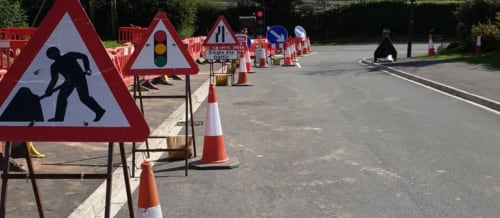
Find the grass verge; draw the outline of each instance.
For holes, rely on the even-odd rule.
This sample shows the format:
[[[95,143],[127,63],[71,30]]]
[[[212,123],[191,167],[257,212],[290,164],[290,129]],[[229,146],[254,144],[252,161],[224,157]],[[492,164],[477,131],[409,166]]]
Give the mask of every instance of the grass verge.
[[[105,40],[107,41],[103,41],[105,48],[114,48],[120,45],[116,40]]]
[[[422,56],[418,58],[433,60],[443,60],[456,61],[465,62],[471,64],[480,65],[491,68],[498,69],[500,70],[500,56],[500,51],[491,52],[479,55],[476,55],[472,53],[467,53],[455,51],[445,51],[433,57]]]

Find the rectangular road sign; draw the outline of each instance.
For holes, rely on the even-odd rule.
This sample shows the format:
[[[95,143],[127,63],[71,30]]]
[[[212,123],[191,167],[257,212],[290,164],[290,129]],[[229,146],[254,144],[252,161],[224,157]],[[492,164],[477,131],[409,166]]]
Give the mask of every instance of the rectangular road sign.
[[[238,55],[238,51],[236,50],[207,50],[205,54],[205,58],[209,60],[236,60]]]

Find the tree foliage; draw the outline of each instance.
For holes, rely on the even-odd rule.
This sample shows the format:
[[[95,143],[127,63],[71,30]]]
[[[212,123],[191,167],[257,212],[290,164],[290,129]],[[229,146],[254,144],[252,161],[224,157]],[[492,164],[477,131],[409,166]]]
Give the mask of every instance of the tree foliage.
[[[27,18],[24,11],[21,7],[21,5],[18,1],[10,0],[0,0],[0,27],[14,27],[27,26]]]
[[[118,4],[119,24],[121,26],[128,26],[132,24],[135,25],[147,27],[155,15],[159,10],[165,11],[169,19],[173,24],[180,36],[183,38],[190,36],[195,32],[195,28],[197,5],[195,0],[152,0],[144,1],[124,0],[120,0],[121,4]]]
[[[467,50],[471,50],[475,47],[474,43],[475,41],[471,40],[471,29],[474,25],[483,24],[494,21],[496,16],[496,12],[500,11],[500,0],[467,0],[459,6],[455,12],[455,15],[458,22],[457,29],[457,35],[461,41],[463,49]]]

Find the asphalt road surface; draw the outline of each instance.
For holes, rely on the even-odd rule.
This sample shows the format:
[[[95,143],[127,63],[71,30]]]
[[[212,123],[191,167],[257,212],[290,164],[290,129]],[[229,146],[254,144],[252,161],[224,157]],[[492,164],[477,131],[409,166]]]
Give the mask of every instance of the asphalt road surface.
[[[377,45],[313,46],[313,53],[300,58],[297,67],[274,66],[254,69],[258,73],[248,75],[252,87],[217,86],[216,91],[226,149],[229,158],[237,158],[240,163],[238,168],[227,170],[189,170],[189,176],[184,176],[183,161],[169,162],[159,155],[154,167],[162,212],[165,217],[431,217],[498,217],[500,197],[500,146],[500,121],[498,114],[358,63],[361,58],[372,56]],[[94,196],[93,192],[103,181],[85,180],[41,180],[40,184],[46,217],[95,217],[79,210],[95,210],[98,218],[102,211],[87,203],[104,204],[104,195]],[[35,160],[35,167],[39,167],[41,172],[74,171],[74,166],[95,171],[105,169],[106,146],[89,144],[71,143],[64,147],[56,143],[39,143],[39,148],[48,157]],[[30,181],[17,180],[9,183],[8,217],[31,217],[37,214]],[[147,104],[154,112],[146,119],[158,127],[177,106],[148,100]],[[124,191],[113,185],[112,210],[113,217],[129,217]],[[195,114],[194,121],[205,121],[206,103],[199,97],[195,97],[201,105]],[[197,154],[202,155],[204,126],[196,126]],[[418,44],[413,48],[414,55],[427,53],[427,44]],[[208,74],[196,75],[196,87],[208,88],[202,84]],[[405,57],[406,45],[398,45],[399,57]],[[131,183],[135,190],[138,180],[137,174]],[[180,87],[178,83],[167,89],[172,92]],[[134,207],[137,207],[137,192],[133,192]],[[122,178],[114,177],[115,184],[123,184]],[[118,172],[120,163],[117,156],[114,162]]]
[[[359,58],[372,56],[375,45],[359,46],[329,46],[313,47],[313,53],[299,59],[300,67],[270,66],[248,75],[252,87],[227,87],[217,86],[216,90],[226,149],[229,157],[240,160],[239,168],[227,170],[190,170],[189,177],[184,177],[177,163],[157,162],[154,168],[164,217],[497,217],[500,212],[498,205],[500,201],[500,147],[499,118],[496,114],[380,71],[371,69],[358,63]],[[200,155],[203,145],[203,126],[196,128]],[[206,105],[202,105],[195,115],[195,120],[205,120]],[[124,206],[115,217],[128,217],[128,209]],[[414,54],[427,52],[424,44],[413,49]],[[405,51],[405,46],[400,44],[399,51]]]

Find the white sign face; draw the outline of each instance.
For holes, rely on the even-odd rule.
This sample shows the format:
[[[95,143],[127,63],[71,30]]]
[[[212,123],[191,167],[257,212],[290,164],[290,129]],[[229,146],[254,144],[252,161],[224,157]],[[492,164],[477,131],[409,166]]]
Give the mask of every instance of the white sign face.
[[[19,97],[16,98],[16,94],[21,90],[29,90],[34,96],[38,96],[38,100],[32,103],[39,103],[42,109],[43,117],[48,119],[36,123],[37,126],[50,126],[81,127],[84,122],[88,122],[90,126],[99,126],[128,127],[129,124],[110,89],[103,77],[99,69],[69,15],[65,14],[37,55],[29,65],[25,72],[9,96],[7,97],[6,102],[19,101]],[[53,76],[51,72],[60,73],[60,71],[54,71],[55,67],[55,61],[49,58],[46,53],[49,48],[57,48],[62,56],[66,55],[78,54],[87,58],[88,62],[86,63],[80,59],[75,60],[81,69],[85,69],[85,64],[88,64],[92,73],[85,76],[81,86],[71,88],[67,88],[67,79],[61,75],[56,74]],[[106,111],[100,120],[92,122],[95,116],[95,112],[88,105],[99,105],[95,108],[101,108]],[[56,109],[61,103],[57,102],[64,98],[66,102],[65,107],[61,107],[63,117],[58,118],[56,114],[60,113]],[[51,96],[45,95],[51,80],[57,81]],[[13,122],[4,122],[5,125],[20,126],[26,126],[25,122],[11,121]],[[6,113],[8,104],[3,104],[0,108],[0,114]],[[60,122],[51,122],[46,120],[56,117]],[[59,97],[61,91],[66,93],[63,97]],[[95,103],[89,104],[90,101]],[[91,98],[95,100],[87,100]]]
[[[238,53],[238,51],[236,50],[207,50],[205,54],[206,59],[211,60],[233,60],[237,59]]]
[[[10,42],[8,41],[0,41],[0,48],[10,48]]]
[[[162,69],[191,68],[191,66],[186,59],[183,54],[179,47],[184,45],[182,44],[178,46],[172,36],[163,22],[159,22],[158,24],[142,49],[138,55],[134,63],[132,64],[131,69],[137,69],[135,70],[146,69],[152,69],[150,68]],[[165,64],[159,66],[154,64],[155,62],[155,41],[154,37],[156,32],[162,32],[165,34],[166,44],[166,48],[169,57],[165,60]]]

